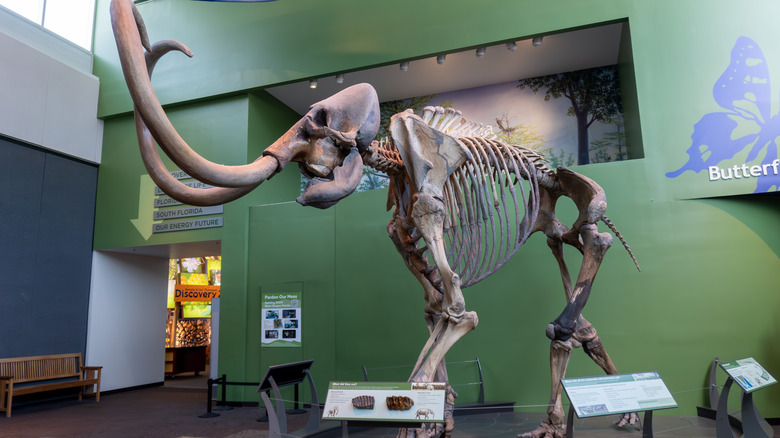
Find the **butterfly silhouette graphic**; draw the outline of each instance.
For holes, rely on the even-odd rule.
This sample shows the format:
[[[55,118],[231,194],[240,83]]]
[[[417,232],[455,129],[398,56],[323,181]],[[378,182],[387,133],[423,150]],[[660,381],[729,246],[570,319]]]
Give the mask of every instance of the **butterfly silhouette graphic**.
[[[687,150],[689,161],[679,169],[665,174],[669,178],[674,178],[689,170],[697,173],[703,170],[709,170],[712,181],[712,167],[731,159],[744,150],[748,149],[746,162],[753,165],[739,165],[724,170],[724,179],[748,177],[757,181],[755,193],[777,191],[779,187],[777,138],[780,134],[780,116],[771,114],[771,91],[769,71],[764,55],[757,43],[750,38],[742,36],[737,41],[731,52],[730,63],[713,87],[713,99],[724,110],[705,114],[694,126],[691,145]],[[750,173],[749,168],[757,166],[756,159],[761,159],[760,168],[764,171]]]

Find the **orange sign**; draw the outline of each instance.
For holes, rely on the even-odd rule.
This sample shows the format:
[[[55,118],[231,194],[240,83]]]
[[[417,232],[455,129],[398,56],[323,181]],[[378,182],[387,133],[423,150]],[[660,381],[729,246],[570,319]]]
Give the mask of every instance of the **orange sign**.
[[[202,285],[195,285],[175,284],[175,292],[174,299],[176,302],[189,301],[210,301],[214,298],[220,298],[220,286]]]

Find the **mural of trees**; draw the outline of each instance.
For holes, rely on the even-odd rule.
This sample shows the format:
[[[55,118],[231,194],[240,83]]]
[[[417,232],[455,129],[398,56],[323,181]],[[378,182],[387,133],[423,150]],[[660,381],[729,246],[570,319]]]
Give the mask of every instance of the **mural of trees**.
[[[627,160],[628,156],[625,130],[622,117],[609,117],[602,122],[614,126],[614,130],[604,133],[601,138],[591,142],[590,151],[594,158],[593,162],[606,162]]]
[[[574,159],[571,153],[566,154],[564,150],[560,149],[557,155],[552,147],[547,146],[543,136],[538,131],[534,123],[522,123],[518,125],[514,124],[510,116],[505,113],[495,119],[496,125],[499,129],[496,133],[497,139],[507,144],[520,145],[530,148],[546,158],[552,167],[565,166],[573,165]]]
[[[622,108],[617,69],[615,65],[600,68],[581,70],[534,78],[519,80],[518,88],[522,89],[529,88],[535,93],[544,91],[544,101],[566,97],[571,103],[567,115],[576,117],[578,143],[577,148],[577,165],[590,164],[590,146],[588,138],[588,129],[595,121],[603,121],[611,117],[622,114]]]
[[[417,115],[422,114],[422,111],[426,106],[431,105],[431,100],[437,95],[426,95],[412,98],[380,103],[380,118],[381,116],[380,128],[377,135],[377,139],[383,139],[389,137],[389,126],[391,116],[409,109],[413,110]],[[451,106],[450,102],[437,105],[445,107]]]

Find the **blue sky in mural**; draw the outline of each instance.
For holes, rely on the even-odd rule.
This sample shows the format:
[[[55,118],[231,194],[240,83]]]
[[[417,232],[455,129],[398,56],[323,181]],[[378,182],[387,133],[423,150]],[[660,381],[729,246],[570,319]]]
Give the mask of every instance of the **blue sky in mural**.
[[[776,175],[778,164],[777,138],[780,134],[780,120],[777,115],[772,116],[772,106],[770,72],[764,55],[758,44],[750,38],[742,36],[738,39],[731,52],[729,65],[713,86],[713,99],[724,110],[707,113],[694,125],[691,144],[687,152],[689,159],[682,167],[665,175],[669,178],[675,178],[689,170],[695,172],[708,171],[710,178],[726,180],[755,177],[757,182],[755,192],[777,191],[780,184],[780,175]]]

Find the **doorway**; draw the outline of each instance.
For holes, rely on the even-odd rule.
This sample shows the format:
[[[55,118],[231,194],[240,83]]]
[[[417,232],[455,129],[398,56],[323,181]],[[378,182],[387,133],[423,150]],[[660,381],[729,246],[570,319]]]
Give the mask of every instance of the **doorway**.
[[[106,391],[165,384],[165,362],[166,328],[168,319],[167,298],[170,259],[181,259],[189,257],[221,257],[221,241],[195,242],[94,251],[93,256],[86,354],[87,362],[103,366],[102,390]],[[218,323],[212,308],[210,349],[214,352],[218,339],[215,334]],[[206,369],[218,369],[216,353]],[[205,389],[208,373],[200,373],[204,380],[200,388]]]
[[[217,341],[214,335],[215,329],[218,325],[218,312],[215,316],[214,308],[219,304],[212,302],[219,299],[221,282],[221,256],[188,257],[169,260],[168,287],[166,308],[167,314],[165,328],[166,332],[165,353],[165,386],[207,389],[207,380],[211,373],[211,362],[215,360]]]

